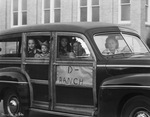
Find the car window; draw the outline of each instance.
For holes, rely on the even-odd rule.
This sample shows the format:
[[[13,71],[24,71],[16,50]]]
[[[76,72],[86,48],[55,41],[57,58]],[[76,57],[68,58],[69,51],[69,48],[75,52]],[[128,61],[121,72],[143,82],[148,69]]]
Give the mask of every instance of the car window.
[[[144,44],[142,42],[138,37],[126,34],[122,34],[125,40],[129,46],[131,48],[132,52],[136,54],[137,53],[147,53],[148,51]]]
[[[21,51],[20,53],[21,49],[21,37],[19,38],[15,37],[17,38],[13,38],[2,40],[0,40],[0,56],[3,57],[21,57]]]
[[[123,53],[135,53],[133,54],[140,53],[144,53],[148,52],[148,51],[142,42],[139,38],[133,35],[124,34],[120,35],[122,34],[107,34],[103,35],[96,35],[94,36],[94,40],[98,48],[103,55],[111,55]]]
[[[127,52],[131,52],[123,38],[120,34],[108,34],[104,35],[100,35],[94,36],[94,39],[97,45],[97,46],[102,54],[105,55],[109,55],[121,53],[124,51],[122,51],[125,47],[128,49],[125,49],[129,51]]]
[[[75,36],[67,36],[61,35],[63,36],[58,36],[57,51],[58,49],[57,57],[60,58],[68,58],[72,59],[79,58],[90,58],[91,54],[86,44],[82,38]]]
[[[48,36],[29,36],[27,37],[26,52],[26,56],[31,58],[38,59],[42,59],[49,58],[50,52],[49,46],[50,44],[50,37]]]

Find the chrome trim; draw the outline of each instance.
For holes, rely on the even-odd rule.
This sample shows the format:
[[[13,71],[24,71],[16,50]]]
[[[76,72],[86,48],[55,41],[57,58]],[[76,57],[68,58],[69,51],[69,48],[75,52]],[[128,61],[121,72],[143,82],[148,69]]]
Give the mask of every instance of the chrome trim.
[[[10,81],[0,81],[0,83],[6,83],[19,84],[28,84],[28,82],[22,82]]]
[[[98,67],[106,67],[106,65],[95,65]]]
[[[66,113],[53,111],[49,111],[38,109],[30,108],[31,111],[36,111],[40,112],[45,113],[56,115],[58,115],[62,116],[63,114],[63,116],[72,117],[93,117],[91,116],[83,115],[79,115]]]
[[[124,65],[120,64],[118,65],[97,65],[97,67],[143,67],[150,68],[150,65]]]
[[[99,86],[102,88],[150,88],[150,86],[135,86],[127,85],[129,86],[121,85],[114,85],[112,86]]]

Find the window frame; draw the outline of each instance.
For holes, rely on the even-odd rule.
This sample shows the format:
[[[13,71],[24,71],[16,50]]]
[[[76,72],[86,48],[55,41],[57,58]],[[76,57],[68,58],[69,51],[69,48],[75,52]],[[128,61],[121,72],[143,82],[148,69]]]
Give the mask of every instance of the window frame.
[[[100,20],[100,0],[98,0],[99,4],[97,5],[92,5],[92,2],[91,4],[91,8],[92,6],[91,11],[92,12],[93,12],[93,8],[97,8],[98,7],[99,11],[99,15],[98,19],[99,17],[99,21],[94,21],[95,22],[99,22]],[[93,14],[91,16],[92,19],[90,20],[93,21]]]
[[[25,37],[26,35],[25,46],[24,44],[25,48],[25,57],[27,62],[33,61],[31,62],[35,63],[42,62],[44,61],[46,65],[47,64],[49,63],[49,58],[51,57],[49,57],[42,59],[43,58],[39,59],[41,58],[29,57],[27,55],[27,49],[28,45],[27,40],[28,42],[28,37],[32,37],[33,36],[34,37],[35,36],[39,37],[37,36],[47,36],[51,37],[51,35],[52,37],[51,32],[28,32],[30,33],[26,33]],[[51,48],[51,44],[49,44],[49,50]],[[50,41],[50,40],[49,39],[49,41]]]
[[[124,21],[120,20],[122,19],[121,15],[122,17],[122,11],[121,10],[122,6],[129,5],[130,9],[130,13],[131,15],[131,0],[130,1],[129,3],[123,3],[122,5],[121,0],[118,0],[119,7],[118,8],[118,23],[123,24],[130,24],[131,22],[131,16],[130,16],[130,20],[126,20]]]
[[[28,25],[27,24],[27,7],[26,5],[26,10],[22,9],[23,7],[22,6],[23,0],[18,0],[18,6],[17,4],[18,8],[18,11],[15,11],[13,10],[14,0],[12,0],[11,3],[11,20],[12,18],[11,23],[11,27],[15,27]],[[18,19],[17,25],[14,25],[14,13],[18,13],[17,18],[18,16],[17,21]],[[26,24],[23,24],[23,13],[26,13]],[[26,1],[27,3],[27,0]]]
[[[87,0],[87,5],[85,6],[81,6],[80,2],[82,1],[80,0],[78,0],[78,16],[77,21],[78,21],[82,22],[81,19],[80,15],[81,17],[81,8],[85,8],[86,7],[87,8],[87,12],[86,17],[87,17],[87,21],[83,21],[83,22],[87,22],[88,20],[88,22],[92,22],[93,20],[92,19],[93,17],[92,12],[92,8],[97,7],[99,7],[99,21],[94,21],[95,22],[99,22],[100,20],[100,7],[101,9],[100,4],[100,0],[98,0],[99,2],[99,4],[97,5],[92,5],[92,0]]]
[[[14,54],[20,54],[20,56],[13,56],[15,57],[11,56],[2,56],[1,59],[4,60],[2,59],[6,60],[4,59],[17,60],[21,60],[22,54],[22,47],[23,49],[22,44],[22,35],[20,34],[11,34],[13,35],[9,35],[1,36],[0,38],[0,42],[19,42],[17,43],[19,44],[17,49],[19,49],[17,51],[19,52]],[[16,39],[19,41],[14,41],[14,39],[12,38],[18,38],[20,39]],[[2,40],[3,40],[4,41],[2,41]],[[6,55],[7,55],[7,54],[6,53]],[[12,41],[12,40],[13,40],[13,41]]]
[[[59,0],[60,4],[60,6],[58,7],[55,6],[55,1],[54,4],[54,22],[60,22],[61,20],[61,0]],[[60,12],[59,17],[59,21],[56,21],[57,19],[55,15],[57,14],[55,14],[57,9],[58,11],[59,9],[59,14]]]
[[[56,43],[57,46],[55,46],[56,53],[55,56],[55,60],[59,61],[63,61],[61,60],[66,61],[70,61],[74,60],[75,61],[93,61],[95,57],[94,52],[88,40],[87,39],[83,34],[77,33],[62,32],[57,32],[56,35],[57,40]],[[90,53],[90,57],[84,58],[68,58],[70,57],[66,58],[61,58],[57,57],[57,55],[59,51],[57,45],[58,47],[58,38],[57,37],[59,36],[75,36],[81,38],[85,43]]]
[[[150,1],[149,0],[147,0],[148,3],[146,3],[146,1],[145,1],[145,24],[150,25],[150,17],[149,17],[149,13],[150,13]],[[146,20],[147,17],[147,20]],[[147,12],[146,12],[147,11]],[[147,14],[146,14],[147,13]]]
[[[97,33],[93,35],[94,43],[95,43],[96,47],[98,49],[99,52],[102,56],[106,57],[110,55],[105,55],[105,54],[102,54],[103,51],[106,49],[105,44],[106,44],[106,39],[107,39],[107,37],[105,39],[103,39],[104,42],[102,43],[104,45],[104,50],[103,51],[101,51],[101,49],[98,47],[98,45],[97,45],[95,38],[96,36],[101,36],[102,37],[102,36],[118,35],[122,37],[122,34],[118,32],[109,32],[109,33]],[[102,40],[102,39],[101,39]],[[123,40],[124,40],[124,39]],[[102,42],[102,41],[101,42]],[[125,43],[126,43],[126,42]]]
[[[43,0],[42,1],[42,23],[44,24],[48,24],[46,23],[45,22],[45,11],[48,10],[50,11],[49,17],[50,15],[49,20],[51,20],[47,23],[54,23],[56,19],[55,14],[55,10],[60,10],[60,17],[59,15],[60,21],[58,22],[61,22],[61,0],[60,1],[60,7],[55,7],[55,1],[54,0],[50,0],[50,8],[46,8],[45,10],[44,5],[45,1]]]

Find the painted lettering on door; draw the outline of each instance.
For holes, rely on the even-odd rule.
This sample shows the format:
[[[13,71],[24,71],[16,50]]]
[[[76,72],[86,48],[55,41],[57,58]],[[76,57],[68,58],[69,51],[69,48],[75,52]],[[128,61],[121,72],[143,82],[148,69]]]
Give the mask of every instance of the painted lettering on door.
[[[92,67],[75,66],[74,66],[57,66],[57,77],[56,84],[67,85],[82,86],[92,86],[92,76],[93,78],[92,72],[93,74],[92,69]]]

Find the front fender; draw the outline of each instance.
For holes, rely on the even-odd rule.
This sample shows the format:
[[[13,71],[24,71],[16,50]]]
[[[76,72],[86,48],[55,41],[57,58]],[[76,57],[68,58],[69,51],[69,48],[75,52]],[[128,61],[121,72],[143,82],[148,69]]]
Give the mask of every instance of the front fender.
[[[126,86],[150,86],[150,75],[149,73],[146,73],[142,74],[134,74],[120,75],[109,78],[104,80],[101,86],[101,87],[112,86],[110,87],[115,86],[119,86],[117,85]]]
[[[145,96],[150,98],[150,75],[149,73],[145,73],[143,74],[128,74],[115,76],[105,79],[100,87],[99,94],[98,104],[99,106],[99,114],[104,117],[113,116],[118,117],[119,114],[122,108],[126,101],[135,96],[140,95]],[[107,113],[108,112],[110,113]]]

